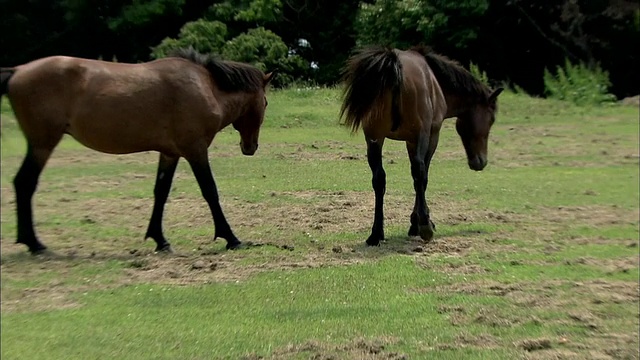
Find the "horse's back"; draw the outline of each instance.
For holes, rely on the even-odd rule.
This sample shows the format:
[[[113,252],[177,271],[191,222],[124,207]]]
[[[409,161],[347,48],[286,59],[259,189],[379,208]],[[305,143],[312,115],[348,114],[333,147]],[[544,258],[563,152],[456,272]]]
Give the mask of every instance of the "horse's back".
[[[45,132],[67,133],[86,146],[102,152],[115,153],[126,153],[151,150],[171,152],[175,136],[172,132],[180,121],[205,116],[215,116],[213,107],[215,100],[208,85],[208,78],[205,70],[187,61],[176,59],[164,59],[138,64],[117,63],[61,56],[54,56],[37,60],[17,67],[16,72],[9,85],[9,96],[23,131],[30,141],[46,141]],[[199,128],[193,128],[191,132],[205,131],[201,123]]]
[[[440,127],[446,112],[446,102],[442,91],[425,58],[417,52],[396,50],[402,66],[403,80],[403,88],[401,93],[400,108],[402,119],[400,127],[389,135],[388,138],[399,140],[410,140],[416,137],[421,132],[429,132],[432,127]]]

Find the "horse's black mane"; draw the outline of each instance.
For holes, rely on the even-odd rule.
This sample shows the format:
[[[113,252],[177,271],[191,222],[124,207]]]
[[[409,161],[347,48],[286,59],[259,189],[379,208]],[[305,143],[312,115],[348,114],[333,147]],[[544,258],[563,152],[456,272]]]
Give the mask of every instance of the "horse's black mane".
[[[257,68],[247,64],[237,62],[221,60],[210,54],[201,54],[191,47],[177,49],[171,52],[168,56],[183,58],[199,65],[203,66],[209,71],[216,83],[219,89],[226,92],[254,92],[263,89],[264,83],[263,72]]]
[[[443,90],[447,90],[458,93],[473,95],[482,95],[486,96],[490,93],[490,89],[480,81],[473,76],[472,74],[456,61],[450,59],[445,56],[436,53],[429,47],[423,45],[419,45],[408,49],[422,55],[426,60]]]

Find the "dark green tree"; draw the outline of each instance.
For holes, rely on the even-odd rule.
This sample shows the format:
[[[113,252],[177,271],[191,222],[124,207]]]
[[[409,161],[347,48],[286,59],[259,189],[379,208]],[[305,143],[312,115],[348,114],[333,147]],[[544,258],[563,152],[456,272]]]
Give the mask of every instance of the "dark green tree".
[[[402,48],[406,48],[421,43],[427,44],[446,54],[451,55],[464,52],[464,48],[476,39],[480,31],[480,22],[489,6],[489,0],[468,0],[458,1],[436,0],[376,0],[373,4],[362,3],[356,21],[357,44],[361,45],[374,44],[384,44]]]

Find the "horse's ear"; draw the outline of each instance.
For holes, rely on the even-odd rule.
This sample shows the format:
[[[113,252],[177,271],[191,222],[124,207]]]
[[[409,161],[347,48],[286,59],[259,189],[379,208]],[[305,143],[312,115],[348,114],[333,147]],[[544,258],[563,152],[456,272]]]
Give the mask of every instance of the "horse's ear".
[[[505,89],[501,87],[496,89],[489,95],[488,100],[489,103],[494,102],[495,102],[499,94]]]
[[[263,86],[265,86],[266,87],[271,81],[274,77],[276,73],[276,71],[273,71],[268,73],[263,76]]]

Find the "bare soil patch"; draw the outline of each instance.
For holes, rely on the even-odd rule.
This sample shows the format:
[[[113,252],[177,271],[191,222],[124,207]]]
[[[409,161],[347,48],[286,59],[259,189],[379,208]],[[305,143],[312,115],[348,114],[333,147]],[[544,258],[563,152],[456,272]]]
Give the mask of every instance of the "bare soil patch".
[[[631,210],[612,205],[608,206],[600,205],[593,205],[589,206],[573,206],[549,207],[540,209],[541,221],[545,223],[563,223],[569,225],[583,224],[596,227],[601,226],[621,225],[625,224],[636,225],[640,223],[638,209]]]
[[[491,281],[481,281],[415,290],[421,292],[433,292],[447,294],[458,293],[481,296],[498,296],[507,299],[512,306],[498,308],[494,307],[452,306],[440,307],[438,312],[449,320],[452,325],[463,328],[473,323],[498,328],[526,325],[541,326],[552,323],[564,326],[579,326],[585,329],[586,339],[575,339],[562,334],[556,338],[538,338],[524,339],[514,342],[513,346],[524,351],[524,359],[638,359],[639,355],[640,335],[638,331],[640,314],[623,318],[619,315],[614,315],[606,309],[617,304],[628,304],[637,308],[640,302],[640,285],[636,282],[609,280],[595,280],[584,282],[557,281],[541,282],[523,282],[504,284]],[[615,331],[622,321],[635,331],[622,334]],[[545,313],[549,308],[562,315],[551,317],[536,317],[535,312]],[[496,343],[487,340],[488,347]],[[449,344],[442,344],[445,348]]]
[[[318,341],[310,341],[300,344],[294,344],[288,345],[282,348],[275,349],[271,355],[249,354],[245,355],[242,359],[247,360],[281,360],[306,358],[316,360],[360,359],[365,360],[376,360],[380,359],[395,360],[404,360],[410,358],[406,355],[398,352],[390,351],[386,348],[401,341],[395,338],[377,338],[371,339],[359,338],[343,345],[334,345]]]
[[[273,192],[274,202],[251,203],[223,196],[222,205],[229,220],[239,236],[249,244],[250,251],[229,252],[221,250],[222,242],[211,243],[214,231],[208,209],[202,199],[184,195],[171,196],[165,214],[165,229],[171,242],[173,229],[190,229],[207,235],[192,235],[190,247],[174,243],[177,254],[166,256],[153,253],[154,243],[142,241],[152,206],[152,199],[124,198],[114,199],[79,199],[44,192],[36,206],[37,228],[46,244],[59,255],[25,272],[25,264],[36,265],[38,260],[25,260],[24,247],[13,243],[13,237],[2,239],[2,273],[18,279],[41,275],[51,271],[66,272],[81,264],[99,267],[114,259],[126,264],[120,279],[104,286],[145,282],[182,285],[241,280],[258,272],[355,264],[386,254],[397,253],[416,256],[418,265],[452,274],[475,274],[487,272],[481,266],[463,259],[468,252],[516,251],[515,248],[489,241],[507,237],[511,234],[471,232],[464,231],[447,235],[439,235],[430,243],[387,231],[388,239],[379,250],[366,248],[361,241],[326,247],[314,239],[325,234],[338,233],[347,229],[368,233],[373,212],[373,194],[344,191],[331,192],[305,191],[301,192]],[[624,209],[601,207],[586,207],[547,209],[536,215],[525,215],[473,209],[474,203],[448,202],[445,197],[436,197],[430,202],[435,222],[454,226],[467,223],[486,222],[517,224],[519,231],[551,231],[570,222],[605,224],[632,221],[634,213]],[[387,226],[402,225],[408,228],[413,199],[391,194],[387,198],[385,210]],[[37,286],[27,297],[35,303],[42,302],[66,291],[81,291],[81,285],[67,284],[63,286]],[[613,271],[633,270],[635,259],[603,260],[584,258],[585,263],[608,267]],[[75,218],[79,226],[65,227],[45,219],[57,217]],[[7,311],[20,306],[10,302],[19,300],[24,304],[27,296],[13,295],[2,299]],[[432,255],[453,257],[461,260],[448,262],[438,268],[429,260]],[[115,226],[122,230],[115,237],[95,238],[93,233],[103,234],[102,229]],[[3,186],[2,208],[12,208],[13,193]],[[50,306],[72,306],[63,294],[58,301],[50,302]],[[556,224],[544,230],[535,225],[538,221]],[[461,288],[453,291],[477,291]],[[262,250],[269,251],[268,255],[260,255]],[[580,239],[588,244],[590,239]],[[105,185],[87,184],[92,187]]]

